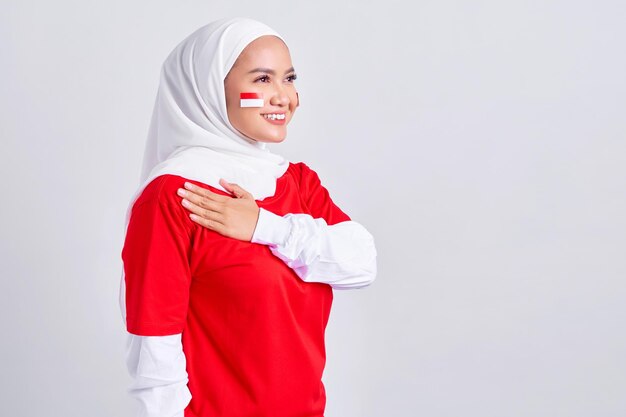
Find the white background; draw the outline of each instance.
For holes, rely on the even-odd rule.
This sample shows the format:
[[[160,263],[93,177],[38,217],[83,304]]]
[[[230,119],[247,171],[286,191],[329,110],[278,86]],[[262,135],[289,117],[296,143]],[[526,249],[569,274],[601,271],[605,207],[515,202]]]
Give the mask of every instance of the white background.
[[[327,417],[622,417],[626,415],[626,162],[625,3],[620,1],[364,1],[79,1],[3,1],[0,16],[1,231],[2,319],[2,416],[131,417],[131,402],[125,391],[130,382],[124,362],[125,331],[117,304],[125,209],[136,186],[161,63],[172,48],[193,30],[220,17],[245,16],[264,21],[285,37],[291,50],[302,104],[283,143],[270,148],[293,161],[304,161],[316,170],[336,203],[376,237],[379,271],[375,284],[363,290],[337,293],[327,334],[328,362],[324,378],[328,394]]]

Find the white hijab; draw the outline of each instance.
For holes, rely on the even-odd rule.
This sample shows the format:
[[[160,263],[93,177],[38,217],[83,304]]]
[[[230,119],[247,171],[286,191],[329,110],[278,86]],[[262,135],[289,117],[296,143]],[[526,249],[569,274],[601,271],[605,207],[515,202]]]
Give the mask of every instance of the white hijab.
[[[277,32],[260,22],[247,18],[227,18],[212,22],[198,29],[182,41],[168,56],[162,66],[158,90],[148,134],[139,186],[131,200],[126,213],[126,231],[134,203],[148,184],[157,177],[164,174],[173,174],[210,185],[227,192],[219,183],[220,177],[249,191],[258,201],[275,194],[276,180],[285,173],[290,162],[266,149],[266,143],[255,141],[244,136],[231,125],[227,113],[224,86],[224,79],[244,48],[251,42],[261,36],[274,35],[284,40]],[[123,319],[126,320],[124,270],[122,269],[119,300]]]

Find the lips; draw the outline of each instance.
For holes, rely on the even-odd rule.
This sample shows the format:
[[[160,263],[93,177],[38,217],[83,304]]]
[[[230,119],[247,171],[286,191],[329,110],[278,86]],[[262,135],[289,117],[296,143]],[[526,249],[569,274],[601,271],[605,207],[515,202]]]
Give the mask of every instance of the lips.
[[[286,122],[286,115],[284,119],[269,119],[264,117],[264,115],[261,115],[262,118],[266,121],[272,124],[277,125],[284,125]],[[284,113],[271,113],[274,114],[286,114]]]

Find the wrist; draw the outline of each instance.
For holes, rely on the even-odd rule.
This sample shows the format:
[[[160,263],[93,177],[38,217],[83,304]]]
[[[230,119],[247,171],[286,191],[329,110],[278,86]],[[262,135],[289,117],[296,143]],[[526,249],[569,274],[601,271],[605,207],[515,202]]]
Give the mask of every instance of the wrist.
[[[290,224],[289,220],[272,212],[260,207],[256,226],[251,239],[251,243],[257,243],[275,246],[284,245],[290,233]]]

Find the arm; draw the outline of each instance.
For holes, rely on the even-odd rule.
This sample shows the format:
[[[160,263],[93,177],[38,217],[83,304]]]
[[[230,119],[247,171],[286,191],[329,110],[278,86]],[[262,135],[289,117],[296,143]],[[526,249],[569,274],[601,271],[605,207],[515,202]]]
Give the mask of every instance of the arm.
[[[191,399],[191,393],[187,386],[188,380],[186,369],[186,360],[182,349],[181,334],[162,336],[140,336],[128,333],[127,338],[126,363],[133,382],[127,391],[139,404],[139,416],[146,417],[184,417],[184,411]]]
[[[321,282],[329,284],[335,289],[348,289],[365,287],[373,282],[377,274],[376,253],[373,236],[360,224],[354,221],[333,202],[328,191],[322,184],[318,174],[301,161],[294,165],[302,202],[308,214],[287,214],[282,217],[261,208],[259,214],[259,221],[253,235],[253,241],[269,245],[271,251],[293,269],[300,278],[308,282]]]
[[[260,207],[259,218],[251,242],[268,245],[273,254],[285,262],[303,281],[327,283],[335,289],[351,289],[364,287],[371,284],[375,278],[377,270],[376,261],[376,252],[373,236],[359,223],[348,220],[329,226],[324,218],[314,218],[308,214],[288,214],[280,216]]]
[[[333,203],[326,188],[322,186],[318,175],[303,163],[294,164],[293,174],[297,181],[304,213],[295,214],[289,213],[281,217],[259,207],[250,193],[236,184],[221,181],[222,186],[238,198],[233,198],[215,193],[205,188],[185,183],[186,190],[178,189],[178,195],[183,197],[182,205],[192,212],[191,217],[194,222],[224,235],[242,240],[269,245],[272,253],[284,261],[305,281],[326,283],[337,289],[359,288],[369,285],[376,277],[376,252],[372,235],[360,224],[353,221]]]
[[[181,337],[186,321],[191,273],[188,256],[191,243],[192,224],[179,204],[166,199],[169,183],[166,177],[148,185],[134,206],[128,223],[122,255],[124,266],[124,276],[122,292],[126,310],[127,347],[126,352],[126,361],[129,373],[133,380],[128,390],[129,395],[138,401],[138,417],[182,417],[185,409],[191,399],[191,393],[187,386],[188,378]]]

